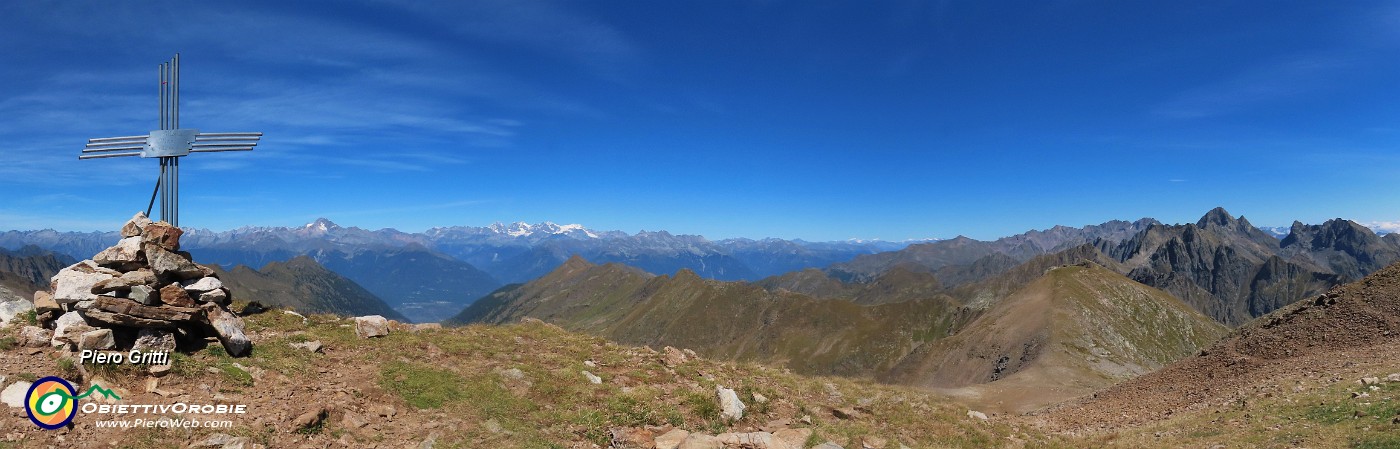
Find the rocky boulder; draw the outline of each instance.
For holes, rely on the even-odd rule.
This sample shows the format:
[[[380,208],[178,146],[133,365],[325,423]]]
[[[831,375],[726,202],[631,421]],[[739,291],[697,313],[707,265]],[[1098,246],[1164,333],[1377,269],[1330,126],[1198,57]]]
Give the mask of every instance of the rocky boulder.
[[[140,237],[128,237],[121,240],[115,245],[95,255],[92,260],[100,266],[112,267],[117,268],[131,266],[140,263],[143,258],[141,245],[142,241]]]
[[[716,384],[715,392],[721,411],[720,415],[721,419],[732,422],[742,419],[744,411],[746,407],[740,400],[734,390],[726,388]]]
[[[19,345],[26,347],[42,347],[50,345],[53,337],[53,332],[38,326],[26,326],[20,330],[17,341]]]
[[[726,447],[734,447],[764,449],[802,449],[801,445],[796,446],[790,445],[787,441],[776,438],[773,434],[766,432],[751,432],[749,433],[726,433],[718,435],[716,439]]]
[[[94,286],[100,282],[119,276],[120,272],[100,267],[93,260],[84,260],[62,270],[51,279],[54,290],[51,296],[54,301],[61,305],[74,303],[79,301],[95,299],[97,295],[92,292]]]
[[[205,304],[203,308],[208,323],[225,349],[231,356],[240,357],[247,355],[251,348],[251,341],[244,332],[244,324],[240,318],[216,304]]]
[[[105,329],[97,329],[80,334],[78,345],[78,350],[102,350],[111,349],[115,346],[115,342],[112,330],[103,328]]]
[[[175,284],[170,284],[160,289],[159,294],[161,303],[179,307],[195,307],[197,304],[190,296],[186,290],[179,285]]]
[[[180,247],[180,238],[183,234],[183,230],[166,222],[161,221],[146,225],[142,231],[141,242],[145,245],[153,245],[167,251],[178,251]]]
[[[146,226],[153,222],[142,212],[138,212],[120,229],[120,234],[123,238],[138,237],[142,235]]]
[[[180,282],[181,287],[192,296],[196,296],[211,291],[224,288],[224,284],[216,277],[200,277],[202,278],[193,279]]]
[[[160,304],[160,296],[157,290],[147,285],[138,285],[132,287],[128,292],[128,298],[140,303],[144,305],[153,306]]]
[[[688,431],[681,429],[673,429],[654,438],[654,444],[656,449],[676,449],[680,446],[682,442],[686,440],[689,435]]]
[[[37,313],[56,312],[61,312],[62,310],[58,303],[53,298],[52,294],[46,291],[36,291],[34,294],[33,304]]]
[[[34,304],[26,300],[21,299],[13,301],[0,302],[0,327],[4,326],[24,313],[35,309]]]
[[[51,346],[58,347],[77,343],[76,337],[87,331],[92,329],[77,311],[65,313],[55,320],[55,326],[51,342]]]
[[[145,328],[140,330],[132,349],[144,352],[169,351],[173,350],[177,347],[173,333],[166,330],[154,328]]]
[[[385,336],[389,335],[390,327],[389,321],[385,317],[378,315],[372,315],[368,316],[354,317],[356,335],[362,338],[367,338]]]
[[[24,406],[24,400],[32,383],[25,381],[18,381],[4,388],[0,393],[0,402],[12,408],[19,408]]]
[[[185,280],[201,276],[205,273],[200,267],[185,257],[158,245],[147,243],[144,247],[145,253],[151,268],[158,277],[166,279]]]

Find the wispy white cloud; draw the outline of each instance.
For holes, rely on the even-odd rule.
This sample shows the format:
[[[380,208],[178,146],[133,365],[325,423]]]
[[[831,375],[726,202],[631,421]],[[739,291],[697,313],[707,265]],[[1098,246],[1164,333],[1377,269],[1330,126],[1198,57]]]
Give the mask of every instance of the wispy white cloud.
[[[487,0],[483,1],[431,5],[423,4],[408,6],[423,14],[439,18],[452,17],[454,31],[466,37],[507,44],[526,46],[542,53],[553,54],[593,70],[597,75],[616,80],[622,80],[628,77],[633,68],[641,64],[641,48],[614,28],[600,21],[570,10],[567,3],[537,0]]]
[[[265,131],[264,140],[253,156],[213,157],[198,166],[212,171],[235,172],[257,168],[275,171],[312,171],[298,165],[334,164],[383,171],[421,172],[471,160],[470,149],[506,147],[533,130],[520,115],[542,114],[595,117],[605,114],[477,52],[482,43],[512,46],[585,68],[602,78],[615,79],[640,62],[638,47],[614,28],[553,2],[489,1],[466,4],[408,5],[385,2],[357,6],[412,18],[416,26],[397,28],[343,14],[307,14],[284,8],[221,8],[210,5],[166,3],[116,4],[5,5],[6,16],[24,21],[1,20],[0,39],[12,45],[44,47],[54,42],[91,42],[101,60],[63,60],[27,65],[0,54],[0,64],[12,68],[0,92],[0,182],[86,186],[149,182],[149,161],[75,161],[85,137],[142,134],[155,126],[155,63],[169,55],[161,50],[153,60],[149,48],[185,48],[182,93],[182,125],[213,131]],[[133,23],[168,23],[160,33],[132,32]],[[292,162],[290,166],[262,167],[257,163],[268,158]],[[306,158],[288,158],[285,153],[306,153]],[[397,154],[373,152],[382,145]],[[195,15],[200,20],[174,20]]]
[[[123,220],[93,220],[61,215],[39,215],[0,209],[0,230],[28,230],[51,229],[62,231],[89,231],[101,229],[105,230],[118,229],[123,224]]]
[[[301,216],[306,220],[313,220],[317,218],[327,218],[338,219],[342,217],[355,217],[396,215],[408,213],[463,208],[487,203],[491,200],[461,200],[451,202],[418,204],[386,208],[373,208],[333,211],[327,211]]]
[[[1330,88],[1335,81],[1334,75],[1341,74],[1355,65],[1355,61],[1334,55],[1304,55],[1260,66],[1232,77],[1185,91],[1157,106],[1154,112],[1164,117],[1176,119],[1195,119],[1233,113],[1244,109],[1294,97],[1307,93]]]
[[[1395,233],[1400,232],[1400,221],[1372,221],[1363,224],[1379,234]]]

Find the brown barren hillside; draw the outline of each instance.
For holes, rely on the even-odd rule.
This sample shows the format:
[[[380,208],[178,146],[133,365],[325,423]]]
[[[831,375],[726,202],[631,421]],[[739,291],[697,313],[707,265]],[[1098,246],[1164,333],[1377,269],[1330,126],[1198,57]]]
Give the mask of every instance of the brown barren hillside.
[[[1393,371],[1400,371],[1395,345],[1400,338],[1400,263],[1385,268],[1357,282],[1339,286],[1319,296],[1300,301],[1245,324],[1197,356],[1181,360],[1161,370],[1109,388],[1083,400],[1057,406],[1039,413],[1051,427],[1063,429],[1106,429],[1136,426],[1182,414],[1225,406],[1241,408],[1249,402],[1279,394],[1287,396],[1307,390],[1311,384],[1332,385],[1348,383],[1343,373],[1358,365],[1373,365]],[[1354,418],[1363,418],[1366,412],[1358,409]]]
[[[473,323],[511,323],[527,316],[627,344],[689,347],[708,357],[777,364],[804,374],[861,376],[898,384],[960,389],[951,393],[991,412],[1022,412],[1082,395],[1190,355],[1224,335],[1227,329],[1164,292],[1133,281],[1093,261],[1115,264],[1092,246],[1084,245],[1057,253],[1039,256],[1005,273],[943,293],[925,290],[937,281],[927,274],[894,270],[868,284],[843,284],[812,270],[772,281],[780,286],[705,280],[685,270],[673,276],[653,276],[615,264],[593,265],[577,257],[541,280],[500,290],[480,300],[446,325]],[[880,291],[922,299],[880,303],[859,301],[862,294]],[[822,298],[796,292],[791,289],[821,292]],[[971,387],[992,382],[992,387]]]
[[[949,335],[968,315],[945,295],[893,303],[865,305],[842,299],[817,299],[791,292],[772,292],[749,283],[706,280],[686,269],[673,276],[655,276],[618,264],[594,265],[576,256],[550,274],[530,283],[504,288],[480,300],[444,324],[449,326],[471,323],[507,324],[528,317],[555,323],[569,330],[602,336],[625,344],[686,347],[713,358],[778,363],[803,374],[870,376],[884,371],[919,344]]]
[[[1088,393],[1130,377],[1149,372],[1196,351],[1225,334],[1227,329],[1167,293],[1138,283],[1108,269],[1088,262],[1077,265],[1051,268],[1045,274],[1000,301],[957,334],[925,345],[903,359],[884,381],[943,389],[988,411],[1023,412]]]

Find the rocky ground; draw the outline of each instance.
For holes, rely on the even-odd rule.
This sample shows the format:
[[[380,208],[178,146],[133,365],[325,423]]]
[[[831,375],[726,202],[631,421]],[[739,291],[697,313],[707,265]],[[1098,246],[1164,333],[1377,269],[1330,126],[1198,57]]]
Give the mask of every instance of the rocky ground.
[[[1036,418],[1051,431],[1111,439],[1140,434],[1149,428],[1154,438],[1168,438],[1179,441],[1196,440],[1208,447],[1216,444],[1276,447],[1400,447],[1400,341],[1400,265],[1393,265],[1357,282],[1340,286],[1312,299],[1295,303],[1240,327],[1197,356],[1184,359],[1161,370],[1122,383],[1085,398],[1038,412]]]
[[[446,329],[388,324],[387,335],[365,338],[375,326],[332,315],[299,316],[273,310],[243,317],[254,345],[249,357],[231,358],[211,336],[206,350],[176,357],[168,373],[156,377],[149,369],[75,364],[64,350],[21,346],[16,325],[0,330],[0,383],[6,386],[47,375],[62,375],[83,389],[95,382],[115,389],[125,403],[215,403],[248,405],[249,414],[232,418],[230,429],[96,429],[97,417],[79,413],[71,428],[46,432],[29,423],[21,408],[5,407],[0,412],[0,448],[93,447],[111,448],[184,447],[304,447],[737,448],[1133,447],[1399,447],[1400,388],[1400,348],[1383,345],[1330,351],[1280,364],[1227,385],[1209,387],[1205,402],[1172,402],[1183,395],[1135,390],[1137,402],[1110,389],[1093,398],[1030,416],[981,415],[948,399],[928,392],[847,379],[798,376],[777,368],[699,359],[683,350],[623,346],[537,322]],[[728,420],[720,386],[745,405],[739,420]]]
[[[62,350],[15,345],[14,327],[0,331],[0,372],[6,384],[47,375],[63,375],[83,389],[93,381],[115,388],[124,403],[211,403],[246,404],[251,412],[234,420],[232,429],[96,429],[94,416],[79,414],[70,429],[46,431],[29,424],[21,408],[5,407],[0,447],[414,447],[499,447],[790,448],[1061,447],[1056,439],[996,416],[984,420],[962,407],[926,392],[845,379],[796,376],[778,369],[698,359],[685,350],[626,347],[540,323],[444,329],[395,325],[386,335],[370,338],[358,336],[356,320],[326,315],[303,318],[276,310],[244,317],[254,347],[249,358],[231,358],[216,343],[201,352],[177,357],[169,373],[157,378],[146,369],[73,365]]]

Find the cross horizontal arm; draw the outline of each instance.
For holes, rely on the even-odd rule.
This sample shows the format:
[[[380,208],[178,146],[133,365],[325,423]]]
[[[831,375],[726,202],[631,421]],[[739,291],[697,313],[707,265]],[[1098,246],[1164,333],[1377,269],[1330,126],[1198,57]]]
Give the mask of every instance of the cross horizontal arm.
[[[131,141],[126,141],[102,143],[89,143],[84,147],[88,149],[93,149],[117,147],[140,146],[146,144],[146,140],[133,140]]]
[[[82,153],[107,153],[117,151],[126,151],[141,150],[145,147],[141,146],[131,146],[127,147],[106,148],[94,149],[86,149],[82,150]]]
[[[199,133],[197,137],[219,138],[224,137],[260,137],[264,133],[258,132],[234,132],[230,133]]]
[[[189,151],[192,153],[215,152],[238,151],[250,151],[254,149],[252,146],[244,146],[242,147],[232,147],[210,148],[196,148]]]
[[[101,154],[83,155],[79,156],[80,160],[90,159],[111,158],[119,157],[140,156],[140,153],[116,153],[112,154]]]
[[[257,142],[235,142],[233,143],[196,143],[192,145],[192,148],[205,148],[228,147],[256,146]]]
[[[90,144],[109,143],[121,141],[141,141],[143,142],[150,136],[146,135],[141,135],[139,136],[126,136],[120,137],[98,138],[92,138],[87,142]]]

